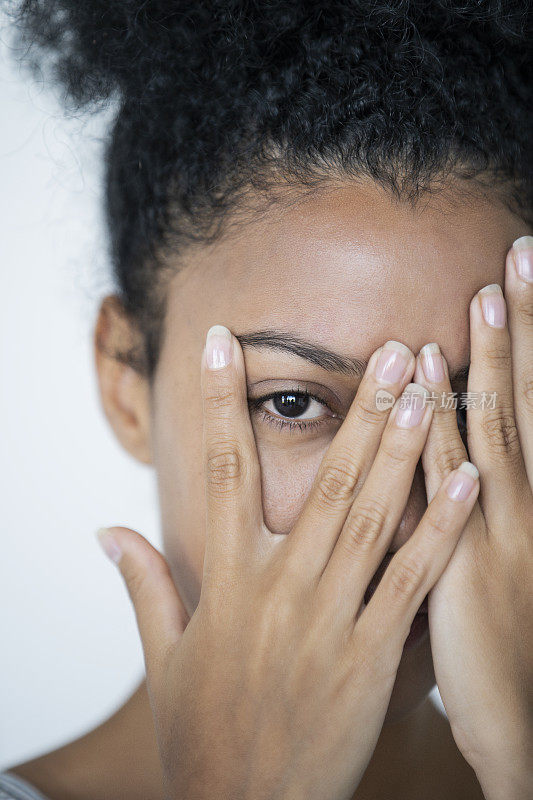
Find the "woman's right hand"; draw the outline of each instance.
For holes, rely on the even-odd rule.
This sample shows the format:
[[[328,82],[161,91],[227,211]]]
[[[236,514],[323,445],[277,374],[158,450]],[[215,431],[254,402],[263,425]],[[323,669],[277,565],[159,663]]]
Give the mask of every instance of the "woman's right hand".
[[[480,490],[477,479],[467,500],[452,499],[445,490],[463,471],[455,470],[446,477],[412,536],[394,555],[368,605],[363,602],[366,589],[387,551],[402,516],[431,420],[432,404],[417,403],[423,419],[409,428],[398,399],[414,371],[414,354],[399,344],[375,351],[348,413],[324,457],[302,511],[289,535],[272,534],[263,521],[259,460],[248,410],[244,358],[238,339],[230,335],[231,362],[220,367],[223,339],[216,340],[218,368],[210,369],[202,355],[203,443],[207,513],[204,567],[200,601],[189,621],[165,560],[139,533],[117,526],[101,537],[104,548],[117,562],[133,603],[144,650],[148,688],[163,769],[166,797],[173,800],[349,800],[359,784],[380,735],[406,638],[417,610],[446,567]],[[407,358],[403,374],[393,383],[379,382],[373,369],[389,357],[397,362],[402,352]],[[375,392],[385,387],[397,400],[392,410],[377,410]]]

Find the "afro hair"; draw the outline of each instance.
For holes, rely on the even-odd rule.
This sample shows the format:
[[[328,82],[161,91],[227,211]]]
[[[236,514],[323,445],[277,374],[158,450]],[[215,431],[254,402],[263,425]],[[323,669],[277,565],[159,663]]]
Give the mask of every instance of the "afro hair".
[[[45,72],[63,88],[65,107],[71,111],[98,109],[111,100],[117,104],[106,153],[106,209],[114,274],[124,307],[146,334],[146,349],[138,366],[151,376],[157,361],[164,299],[156,289],[167,251],[177,258],[188,243],[212,241],[251,196],[267,195],[271,185],[313,187],[334,177],[370,176],[397,196],[411,202],[449,176],[495,196],[529,221],[533,207],[532,88],[532,13],[530,0],[193,0],[25,0],[10,4],[20,56],[34,71]]]

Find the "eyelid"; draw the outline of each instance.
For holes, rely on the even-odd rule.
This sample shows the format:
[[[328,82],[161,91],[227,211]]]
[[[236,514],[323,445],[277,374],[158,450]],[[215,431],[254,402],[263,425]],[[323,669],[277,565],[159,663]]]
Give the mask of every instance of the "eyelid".
[[[281,374],[277,377],[255,380],[251,376],[247,383],[247,390],[248,394],[261,391],[274,393],[280,391],[300,391],[315,395],[321,402],[325,402],[329,407],[341,411],[351,404],[350,393],[343,391],[343,387],[332,382],[332,385],[325,384],[310,377],[303,376],[292,378],[286,375]]]

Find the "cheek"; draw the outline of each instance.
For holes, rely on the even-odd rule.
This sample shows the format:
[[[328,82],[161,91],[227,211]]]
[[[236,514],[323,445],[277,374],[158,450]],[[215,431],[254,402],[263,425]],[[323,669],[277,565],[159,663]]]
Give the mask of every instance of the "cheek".
[[[262,441],[256,436],[257,447],[262,477],[262,498],[265,523],[271,532],[281,534],[288,534],[296,522],[301,513],[323,458],[332,440],[307,448],[304,453],[300,448],[282,450]],[[395,550],[405,543],[415,530],[427,507],[427,502],[423,469],[420,461],[415,471],[411,488],[401,519],[389,548]]]
[[[261,440],[261,437],[256,435],[256,441],[262,479],[262,493],[263,513],[266,526],[274,534],[288,534],[300,515],[323,457],[326,452],[331,440],[325,440],[312,446],[295,445],[281,449]]]

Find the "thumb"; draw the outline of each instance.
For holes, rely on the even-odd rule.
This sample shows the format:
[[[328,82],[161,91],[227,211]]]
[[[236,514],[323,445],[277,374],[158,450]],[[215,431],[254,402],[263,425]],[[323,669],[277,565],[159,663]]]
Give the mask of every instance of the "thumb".
[[[135,611],[137,623],[142,642],[147,673],[152,671],[162,664],[165,656],[173,645],[177,644],[190,619],[173,581],[167,561],[142,535],[124,526],[98,529],[97,538],[105,553],[117,566],[124,580]]]

